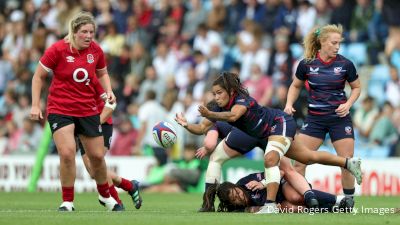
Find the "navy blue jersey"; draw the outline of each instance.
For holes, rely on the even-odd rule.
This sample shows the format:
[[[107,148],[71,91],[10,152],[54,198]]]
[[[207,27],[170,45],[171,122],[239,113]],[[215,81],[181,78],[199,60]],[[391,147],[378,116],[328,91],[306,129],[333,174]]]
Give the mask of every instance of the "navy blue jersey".
[[[217,112],[230,111],[234,105],[244,105],[247,109],[246,113],[234,122],[228,122],[233,126],[238,128],[251,136],[258,138],[264,138],[268,137],[270,133],[270,129],[273,123],[275,118],[285,115],[283,111],[276,109],[265,107],[260,106],[256,101],[256,100],[249,96],[240,95],[236,95],[231,97],[230,101],[227,106],[223,108],[219,107],[215,107],[215,108],[211,110]]]
[[[296,75],[297,78],[303,81],[307,81],[306,85],[308,92],[308,111],[309,115],[319,116],[321,115],[335,117],[339,117],[335,112],[339,105],[344,103],[348,100],[344,91],[346,81],[351,82],[355,81],[358,77],[357,72],[353,63],[342,55],[338,54],[336,58],[328,62],[325,62],[320,59],[318,54],[317,58],[310,62],[307,62],[303,59],[299,64],[297,68]]]
[[[259,190],[253,191],[247,188],[246,185],[246,184],[254,180],[259,182],[264,179],[264,173],[254,173],[240,179],[236,184],[243,188],[247,193],[250,198],[251,204],[249,205],[254,206],[262,206],[264,205],[266,201],[266,197],[267,193],[266,189]]]

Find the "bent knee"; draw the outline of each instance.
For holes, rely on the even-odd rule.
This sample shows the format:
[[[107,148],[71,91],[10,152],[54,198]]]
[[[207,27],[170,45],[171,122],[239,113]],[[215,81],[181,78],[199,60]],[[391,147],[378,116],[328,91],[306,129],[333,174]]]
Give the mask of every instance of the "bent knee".
[[[264,164],[265,168],[273,167],[274,166],[278,165],[280,158],[279,153],[274,151],[272,151],[268,153],[264,156]]]
[[[75,149],[69,148],[60,148],[58,151],[58,155],[60,156],[61,160],[67,163],[70,162],[75,161]]]

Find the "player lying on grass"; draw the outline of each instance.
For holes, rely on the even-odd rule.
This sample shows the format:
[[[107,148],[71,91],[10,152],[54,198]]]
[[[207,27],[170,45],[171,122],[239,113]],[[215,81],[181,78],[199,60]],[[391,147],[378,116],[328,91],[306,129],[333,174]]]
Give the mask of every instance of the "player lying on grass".
[[[220,203],[217,212],[250,212],[252,213],[260,211],[260,207],[264,206],[266,200],[267,190],[261,181],[265,179],[264,174],[260,172],[251,174],[242,178],[235,184],[228,182],[224,182],[217,186],[216,191]],[[312,209],[306,209],[304,199],[301,194],[297,192],[285,178],[284,172],[280,171],[283,179],[281,179],[277,196],[277,202],[279,206],[279,212],[296,212],[300,213],[305,212],[350,212],[354,206],[354,202],[353,198],[346,196],[337,196],[324,192],[313,189],[319,203],[319,207]],[[208,190],[207,192],[212,192],[212,190]],[[290,182],[298,182],[297,180]]]

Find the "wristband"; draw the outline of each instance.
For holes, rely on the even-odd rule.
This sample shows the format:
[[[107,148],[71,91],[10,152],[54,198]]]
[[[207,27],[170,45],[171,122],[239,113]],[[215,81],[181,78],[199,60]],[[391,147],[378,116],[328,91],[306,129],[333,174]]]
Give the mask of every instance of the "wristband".
[[[265,187],[266,187],[268,183],[267,183],[266,179],[263,179],[259,182]]]
[[[110,108],[114,111],[117,105],[115,101],[115,103],[109,103],[109,101],[106,101],[105,103],[105,107],[106,107]]]

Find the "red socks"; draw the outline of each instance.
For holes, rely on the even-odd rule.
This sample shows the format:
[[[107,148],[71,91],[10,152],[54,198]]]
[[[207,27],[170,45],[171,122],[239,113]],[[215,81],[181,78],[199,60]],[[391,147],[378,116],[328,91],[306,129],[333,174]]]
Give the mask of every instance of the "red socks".
[[[98,192],[101,196],[105,198],[109,198],[110,196],[109,186],[107,182],[104,184],[97,184],[97,188]]]
[[[123,178],[121,178],[121,183],[116,187],[118,187],[126,191],[131,191],[133,188],[133,186],[131,182],[130,181]]]
[[[122,203],[120,199],[117,191],[116,190],[114,185],[111,185],[109,188],[109,192],[112,198],[113,197],[118,203],[119,204],[121,204]]]
[[[74,186],[70,187],[62,187],[62,196],[63,202],[73,202],[74,200]]]

